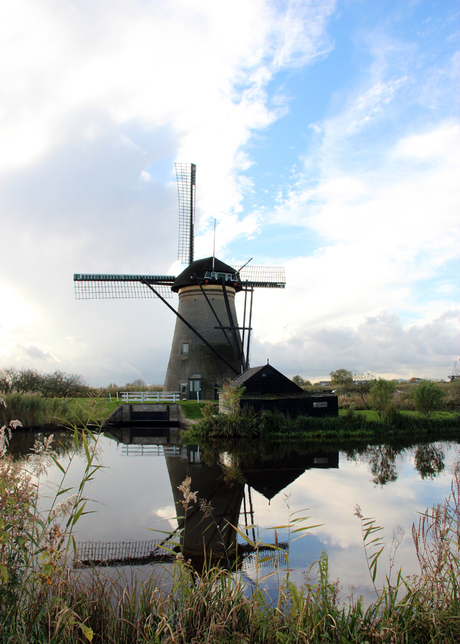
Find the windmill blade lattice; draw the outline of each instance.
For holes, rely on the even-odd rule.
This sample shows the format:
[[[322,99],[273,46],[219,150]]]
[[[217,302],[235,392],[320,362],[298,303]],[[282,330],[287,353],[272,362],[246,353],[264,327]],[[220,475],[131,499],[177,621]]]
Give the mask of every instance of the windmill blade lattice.
[[[285,288],[285,274],[284,267],[255,266],[249,265],[245,265],[244,267],[238,270],[242,282],[247,284],[250,287],[265,288]]]
[[[160,295],[164,298],[172,298],[173,295],[170,288],[176,278],[172,276],[146,275],[109,275],[87,274],[75,274],[74,279],[75,295],[76,299],[95,299],[156,298],[157,296],[145,283],[151,284]]]
[[[179,234],[178,259],[184,264],[190,265],[193,261],[194,257],[194,228],[195,216],[196,194],[196,165],[187,163],[175,163],[178,192],[179,212]]]

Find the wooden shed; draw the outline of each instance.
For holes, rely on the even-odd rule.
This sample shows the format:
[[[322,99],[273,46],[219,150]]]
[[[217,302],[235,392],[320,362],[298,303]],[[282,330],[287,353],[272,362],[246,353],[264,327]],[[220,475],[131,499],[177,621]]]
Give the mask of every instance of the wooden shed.
[[[293,417],[298,415],[323,416],[338,416],[338,398],[335,394],[313,393],[307,392],[269,364],[252,368],[247,370],[230,382],[229,386],[234,388],[245,387],[240,402],[241,407],[251,407],[256,411],[264,410],[277,411]],[[219,410],[223,413],[229,413],[229,409],[226,403],[224,390],[219,395]]]

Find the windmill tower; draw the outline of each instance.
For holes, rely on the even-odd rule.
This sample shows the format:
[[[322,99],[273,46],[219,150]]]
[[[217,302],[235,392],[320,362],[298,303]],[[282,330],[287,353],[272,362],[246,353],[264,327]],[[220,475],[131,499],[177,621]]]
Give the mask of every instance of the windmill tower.
[[[254,288],[285,288],[284,268],[247,266],[248,262],[242,267],[236,268],[228,265],[213,256],[194,261],[194,236],[196,189],[196,165],[176,163],[176,170],[179,204],[179,259],[188,266],[179,276],[146,275],[114,275],[74,274],[75,295],[77,299],[147,297],[158,297],[177,317],[176,324],[164,386],[164,391],[180,391],[184,398],[214,399],[214,388],[233,378],[249,367],[249,356]],[[235,295],[244,291],[244,309],[242,326],[238,325],[235,303]],[[177,311],[166,300],[177,292],[179,300]]]

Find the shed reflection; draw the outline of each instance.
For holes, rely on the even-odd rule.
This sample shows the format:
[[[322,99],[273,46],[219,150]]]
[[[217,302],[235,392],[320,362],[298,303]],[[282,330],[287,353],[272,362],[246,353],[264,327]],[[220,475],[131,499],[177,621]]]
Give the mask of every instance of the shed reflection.
[[[106,558],[100,546],[95,560],[96,549],[91,550],[90,544],[80,544],[79,560],[85,562],[112,564],[129,563],[145,563],[173,557],[175,552],[181,552],[185,559],[190,560],[198,571],[206,560],[212,562],[220,561],[222,565],[233,566],[238,554],[243,556],[252,549],[246,544],[238,545],[238,535],[233,526],[241,525],[241,529],[251,530],[255,522],[252,501],[252,490],[256,490],[270,501],[308,469],[338,467],[339,460],[338,451],[309,453],[304,455],[297,453],[275,458],[241,457],[241,449],[236,457],[228,452],[221,453],[212,463],[204,462],[202,451],[198,445],[181,445],[178,436],[164,436],[157,426],[150,431],[144,425],[140,428],[131,425],[110,430],[107,435],[121,444],[126,456],[147,456],[151,454],[164,455],[175,505],[178,528],[172,537],[156,543],[146,542],[143,547],[133,544],[117,549],[115,544],[111,544],[112,557],[107,550]],[[180,542],[180,547],[171,545]]]

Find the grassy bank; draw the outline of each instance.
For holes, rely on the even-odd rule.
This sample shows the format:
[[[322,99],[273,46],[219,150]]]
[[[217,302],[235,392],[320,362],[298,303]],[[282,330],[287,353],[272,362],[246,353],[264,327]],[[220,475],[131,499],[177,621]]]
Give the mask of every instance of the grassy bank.
[[[456,440],[460,438],[460,414],[453,412],[437,412],[428,418],[415,411],[398,411],[382,421],[376,412],[371,410],[341,410],[338,417],[315,418],[306,416],[291,418],[271,412],[263,412],[256,414],[249,410],[236,414],[225,415],[216,413],[217,407],[213,402],[197,402],[188,400],[179,402],[186,418],[199,421],[182,434],[183,442],[190,444],[200,444],[204,447],[212,447],[214,442],[221,448],[221,441],[237,441],[242,438],[247,442],[267,441],[285,443],[290,441],[325,445],[333,445],[337,448],[345,448],[352,443],[358,444],[402,440],[406,441],[445,440]],[[117,406],[117,402],[104,398],[49,399],[39,396],[11,394],[3,397],[7,407],[0,406],[0,424],[7,424],[12,420],[19,418],[25,428],[81,427],[90,426],[100,427],[104,421]]]
[[[116,402],[110,403],[109,399],[87,398],[65,398],[45,398],[39,395],[10,394],[1,396],[7,407],[0,406],[0,423],[6,424],[15,419],[21,419],[22,426],[26,428],[35,428],[49,425],[53,426],[70,427],[76,425],[81,427],[91,424],[99,424],[116,408]]]
[[[7,407],[0,406],[0,424],[7,424],[11,421],[20,418],[23,426],[27,428],[36,428],[50,425],[51,426],[71,427],[75,426],[83,427],[89,424],[100,425],[117,408],[117,402],[108,398],[45,398],[39,395],[17,394],[2,395]],[[185,417],[191,419],[201,419],[205,403],[198,403],[192,400],[179,402],[184,412]]]
[[[440,412],[429,418],[415,412],[396,412],[384,421],[379,418],[376,412],[371,411],[359,412],[347,411],[336,417],[325,417],[319,418],[304,416],[292,418],[276,413],[263,411],[256,414],[250,410],[245,410],[241,413],[226,414],[216,414],[211,410],[206,410],[204,419],[189,429],[183,436],[184,442],[201,444],[207,441],[239,439],[243,438],[247,441],[256,441],[263,439],[285,441],[291,439],[297,441],[318,441],[325,444],[351,440],[360,441],[382,441],[409,437],[420,440],[444,440],[460,438],[460,416],[454,413]]]

